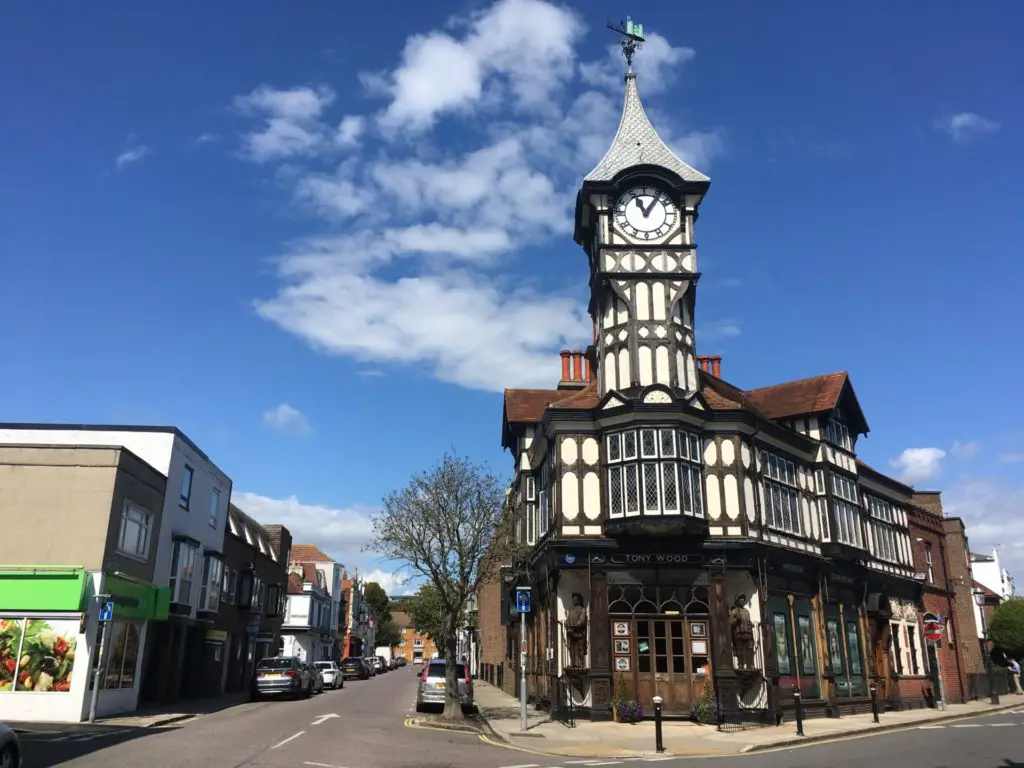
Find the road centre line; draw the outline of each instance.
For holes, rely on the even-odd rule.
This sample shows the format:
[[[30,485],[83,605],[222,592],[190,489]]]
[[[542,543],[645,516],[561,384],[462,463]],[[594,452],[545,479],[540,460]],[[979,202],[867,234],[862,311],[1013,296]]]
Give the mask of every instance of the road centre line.
[[[277,744],[271,747],[271,749],[276,749],[284,745],[301,736],[305,733],[305,730],[302,730],[285,739]]]
[[[317,762],[308,762],[304,762],[304,765],[311,766],[318,768],[344,768],[340,766],[335,766],[330,764],[326,764]]]

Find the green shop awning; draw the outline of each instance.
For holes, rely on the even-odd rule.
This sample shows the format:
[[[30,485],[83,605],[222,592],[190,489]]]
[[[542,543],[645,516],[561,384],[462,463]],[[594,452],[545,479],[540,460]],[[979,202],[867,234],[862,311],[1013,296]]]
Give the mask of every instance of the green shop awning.
[[[17,611],[32,612],[78,612],[82,610],[83,592],[86,571],[81,567],[27,566],[0,566],[0,611],[9,612]]]
[[[145,583],[115,575],[107,574],[104,581],[104,591],[109,594],[114,605],[114,619],[158,620],[167,619],[170,600],[170,588],[157,588]]]

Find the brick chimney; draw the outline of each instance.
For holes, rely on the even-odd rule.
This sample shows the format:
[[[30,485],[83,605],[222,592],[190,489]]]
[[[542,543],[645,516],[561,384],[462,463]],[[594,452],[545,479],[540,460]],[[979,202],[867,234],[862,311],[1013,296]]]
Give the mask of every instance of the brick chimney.
[[[698,361],[701,369],[717,378],[721,378],[721,356],[698,356]]]
[[[562,350],[560,354],[562,366],[562,377],[557,388],[561,390],[579,390],[585,388],[590,379],[590,361],[586,360],[586,373],[584,373],[584,351],[578,350]]]

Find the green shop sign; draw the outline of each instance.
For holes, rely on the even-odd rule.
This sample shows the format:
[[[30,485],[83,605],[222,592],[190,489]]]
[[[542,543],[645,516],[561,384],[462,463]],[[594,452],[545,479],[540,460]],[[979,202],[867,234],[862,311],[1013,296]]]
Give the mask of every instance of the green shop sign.
[[[86,571],[78,567],[28,566],[0,567],[0,611],[9,612],[77,612],[81,610]]]
[[[170,599],[170,588],[159,589],[148,584],[111,574],[107,574],[104,580],[104,592],[110,594],[115,619],[159,620],[167,618]]]

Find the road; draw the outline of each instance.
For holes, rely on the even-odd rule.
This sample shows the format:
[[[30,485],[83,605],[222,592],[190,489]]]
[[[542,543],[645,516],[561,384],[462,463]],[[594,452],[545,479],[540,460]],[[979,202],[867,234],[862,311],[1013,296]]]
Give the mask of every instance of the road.
[[[26,768],[48,768],[59,765],[74,768],[190,768],[197,765],[207,768],[578,768],[588,766],[624,767],[657,761],[661,768],[693,766],[693,758],[602,759],[558,758],[486,745],[473,734],[410,728],[404,724],[414,705],[415,673],[401,669],[364,681],[349,681],[343,690],[327,692],[307,700],[247,703],[166,728],[134,729],[76,726],[23,736]],[[1023,710],[950,723],[765,753],[713,758],[713,766],[741,766],[745,768],[857,768],[892,765],[902,768],[1024,768],[1024,714]]]

